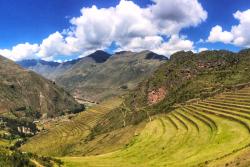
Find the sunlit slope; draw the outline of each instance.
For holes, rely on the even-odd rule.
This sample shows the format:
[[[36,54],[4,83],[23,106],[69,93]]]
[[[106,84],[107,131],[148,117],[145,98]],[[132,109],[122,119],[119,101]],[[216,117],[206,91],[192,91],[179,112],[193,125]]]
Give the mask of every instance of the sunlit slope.
[[[225,166],[233,155],[242,151],[245,151],[250,143],[250,88],[245,88],[236,92],[227,93],[190,105],[183,106],[168,114],[155,117],[153,121],[148,123],[141,133],[131,141],[131,144],[118,151],[107,154],[97,156],[81,157],[69,157],[63,158],[66,166],[103,167],[135,167],[158,166],[182,167],[197,166],[217,166]]]
[[[21,150],[36,153],[41,155],[54,156],[58,156],[69,155],[75,149],[75,145],[83,142],[90,132],[90,131],[96,124],[98,120],[102,118],[102,116],[108,112],[121,104],[121,99],[117,98],[112,98],[100,104],[101,105],[94,106],[74,117],[69,119],[62,120],[58,122],[53,122],[49,124],[50,128],[48,128],[48,131],[42,132],[36,136],[30,139],[26,144],[22,146]]]

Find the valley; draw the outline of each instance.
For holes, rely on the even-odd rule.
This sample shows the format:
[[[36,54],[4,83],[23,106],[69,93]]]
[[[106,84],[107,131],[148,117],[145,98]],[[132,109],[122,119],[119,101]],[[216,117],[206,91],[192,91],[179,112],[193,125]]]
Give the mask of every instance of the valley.
[[[243,50],[238,53],[223,51],[205,51],[200,53],[186,52],[178,52],[172,55],[170,59],[159,62],[158,66],[153,68],[147,64],[147,60],[139,63],[138,71],[149,67],[153,71],[133,80],[137,73],[129,73],[138,66],[139,61],[144,61],[147,51],[138,54],[122,52],[124,57],[118,54],[109,57],[104,63],[119,61],[122,65],[125,58],[130,66],[115,69],[111,68],[103,69],[107,73],[117,74],[114,80],[99,77],[100,69],[85,76],[93,79],[93,83],[101,83],[107,87],[112,80],[109,89],[116,89],[111,85],[128,84],[133,83],[133,88],[124,89],[122,93],[117,93],[113,90],[107,92],[114,95],[104,97],[101,91],[94,96],[102,97],[98,100],[87,100],[81,94],[93,91],[87,87],[79,89],[76,94],[66,92],[61,88],[57,87],[57,83],[43,78],[41,80],[64,93],[57,98],[62,100],[56,101],[52,99],[50,105],[55,106],[55,110],[46,110],[46,108],[37,111],[42,117],[33,117],[32,112],[37,106],[31,106],[35,103],[24,103],[31,111],[31,113],[17,106],[13,113],[12,108],[5,108],[5,112],[2,112],[2,127],[1,148],[5,158],[10,153],[9,160],[3,161],[9,163],[16,153],[20,159],[19,163],[27,163],[27,166],[38,166],[101,167],[194,167],[246,166],[250,164],[248,158],[250,154],[250,85],[249,73],[250,55],[248,50]],[[22,73],[31,73],[38,78],[37,74],[21,68],[10,61],[2,59]],[[15,71],[10,69],[13,75],[11,79],[16,79],[20,87],[26,84],[16,76]],[[73,111],[66,110],[62,113],[56,107],[70,107],[69,103],[77,110]],[[76,71],[72,74],[81,74],[81,67],[74,67]],[[122,82],[117,83],[122,72],[126,76]],[[41,106],[46,106],[42,98],[40,98]],[[71,84],[73,78],[69,77],[66,81]],[[38,86],[37,91],[46,91]],[[92,84],[94,90],[99,88],[94,84]],[[24,86],[23,91],[31,91]]]
[[[178,167],[185,166],[229,166],[235,162],[232,157],[241,152],[249,150],[250,142],[250,107],[249,103],[250,95],[250,88],[247,87],[240,90],[220,94],[193,104],[187,104],[180,107],[168,114],[161,114],[153,117],[152,121],[146,121],[147,123],[140,128],[137,132],[133,131],[127,132],[126,136],[132,132],[132,137],[129,143],[123,146],[115,151],[109,150],[109,152],[102,150],[103,146],[108,145],[109,141],[102,140],[102,136],[97,136],[97,141],[96,145],[90,145],[89,150],[98,148],[103,151],[97,153],[101,155],[91,154],[83,158],[76,152],[67,156],[62,158],[66,166],[84,166],[88,167],[109,166],[140,166],[144,167],[149,166],[174,166]],[[63,131],[57,130],[54,138],[63,139],[63,135],[68,133]],[[41,144],[43,138],[33,139],[30,142],[36,142]],[[247,162],[248,159],[238,162],[238,166]],[[119,145],[119,142],[113,140],[113,145]],[[70,139],[70,132],[67,136],[65,142]],[[121,137],[114,140],[123,141]],[[49,138],[44,139],[46,142]],[[39,151],[43,151],[40,147]],[[33,146],[38,145],[33,143]]]
[[[249,0],[130,0],[0,0],[0,16],[1,20],[0,35],[0,167],[250,167],[250,4]]]

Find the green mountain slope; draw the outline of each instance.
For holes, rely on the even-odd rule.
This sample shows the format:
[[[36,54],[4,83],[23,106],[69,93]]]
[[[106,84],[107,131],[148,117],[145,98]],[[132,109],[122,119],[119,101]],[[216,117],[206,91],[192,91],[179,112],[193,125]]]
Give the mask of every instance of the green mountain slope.
[[[25,70],[20,67],[13,62],[7,59],[0,56],[0,117],[6,120],[20,120],[24,119],[31,122],[37,119],[44,118],[53,117],[68,113],[73,113],[78,112],[83,110],[83,106],[79,105],[70,95],[61,88],[57,87],[54,83],[41,77],[33,72]]]
[[[13,62],[1,56],[0,57],[0,165],[5,167],[22,166],[33,167],[37,164],[41,164],[45,166],[53,166],[61,162],[48,157],[40,157],[36,155],[27,153],[21,153],[15,149],[25,141],[25,137],[32,136],[37,133],[37,128],[33,121],[38,119],[55,117],[63,114],[72,113],[76,113],[82,111],[84,107],[76,102],[73,97],[50,81],[30,71],[25,70]]]
[[[72,166],[76,167],[80,166],[93,167],[107,166],[114,167],[118,166],[125,167],[163,167],[167,166],[176,167],[207,166],[229,166],[230,164],[238,166],[250,166],[249,159],[242,158],[241,161],[233,158],[247,150],[249,155],[250,137],[250,87],[245,88],[237,91],[228,92],[194,103],[181,106],[167,114],[162,114],[152,117],[152,121],[148,122],[143,130],[139,134],[134,134],[134,138],[125,146],[121,149],[110,153],[97,156],[77,157],[65,157],[61,159],[65,161],[65,166]]]
[[[102,166],[157,167],[170,166],[176,167],[207,166],[249,166],[250,140],[250,68],[250,50],[244,50],[238,53],[223,51],[207,51],[197,54],[190,52],[180,52],[173,55],[170,60],[160,66],[152,76],[142,82],[125,96],[123,100],[112,109],[103,104],[98,105],[84,113],[68,120],[52,123],[58,126],[52,129],[50,124],[47,131],[32,138],[21,147],[25,151],[30,150],[36,153],[42,150],[42,155],[62,156],[61,159],[65,162],[65,166],[78,166],[95,167]],[[55,139],[52,144],[48,141]],[[110,105],[115,101],[111,99]],[[67,144],[63,146],[65,140]]]
[[[242,52],[236,53],[225,51],[207,51],[197,54],[190,52],[179,52],[171,56],[170,60],[159,67],[155,73],[144,82],[141,82],[137,88],[129,93],[125,98],[125,104],[118,111],[114,111],[105,117],[105,128],[100,124],[96,127],[95,132],[100,133],[108,131],[116,128],[120,128],[124,126],[125,121],[126,125],[135,124],[145,119],[150,119],[150,115],[172,111],[177,106],[190,100],[194,101],[199,99],[203,99],[224,91],[232,89],[250,81],[250,50],[243,50]],[[111,118],[117,118],[115,120]]]

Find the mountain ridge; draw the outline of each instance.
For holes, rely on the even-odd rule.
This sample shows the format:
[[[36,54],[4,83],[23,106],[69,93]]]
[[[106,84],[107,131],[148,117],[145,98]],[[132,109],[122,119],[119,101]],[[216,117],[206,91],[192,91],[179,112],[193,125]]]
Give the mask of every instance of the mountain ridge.
[[[165,61],[167,61],[167,58],[149,51],[136,52],[126,51],[119,52],[112,55],[100,50],[99,50],[85,57],[70,61],[61,63],[56,67],[40,66],[36,66],[26,69],[30,69],[54,81],[65,89],[70,92],[78,99],[97,102],[102,100],[109,96],[120,95],[134,88],[136,84],[137,84],[147,76],[151,74],[157,67]]]

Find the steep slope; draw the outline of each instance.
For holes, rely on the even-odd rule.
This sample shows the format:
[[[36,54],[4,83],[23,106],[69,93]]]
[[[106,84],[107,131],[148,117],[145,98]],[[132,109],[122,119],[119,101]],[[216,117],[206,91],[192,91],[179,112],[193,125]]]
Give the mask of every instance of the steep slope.
[[[225,51],[208,51],[197,54],[190,52],[180,52],[173,55],[169,61],[161,65],[155,72],[153,76],[139,84],[137,88],[124,97],[124,102],[117,108],[107,111],[105,106],[101,104],[96,106],[97,110],[91,110],[72,120],[78,128],[74,130],[69,126],[67,121],[60,123],[59,128],[54,128],[48,133],[52,138],[56,138],[55,143],[62,143],[61,137],[68,141],[74,141],[73,145],[67,144],[70,147],[62,147],[54,150],[55,146],[51,147],[46,138],[46,133],[42,134],[31,139],[22,149],[30,149],[34,148],[34,153],[43,150],[44,155],[69,156],[67,157],[62,157],[66,166],[91,166],[95,167],[102,166],[131,166],[141,166],[145,167],[150,166],[171,166],[175,167],[204,166],[249,166],[249,158],[250,134],[250,77],[249,73],[250,57],[250,50],[244,50],[238,53],[234,53]],[[82,129],[87,124],[90,128],[87,135]],[[93,114],[92,111],[96,112],[96,119],[88,117]],[[74,136],[79,136],[82,141],[78,141]],[[47,148],[53,149],[47,152]],[[105,114],[98,115],[100,112]]]
[[[33,121],[42,118],[54,117],[68,113],[74,113],[82,111],[84,107],[76,102],[72,96],[71,96],[61,88],[57,87],[54,83],[30,71],[22,69],[20,66],[9,60],[1,56],[0,57],[0,166],[8,167],[19,166],[23,166],[32,167],[38,164],[42,166],[48,166],[59,165],[60,161],[47,157],[42,157],[27,153],[22,153],[16,150],[25,140],[26,137],[30,137],[36,134],[38,129],[37,128]]]
[[[41,117],[51,117],[61,115],[67,113],[72,113],[81,111],[84,108],[76,102],[69,94],[62,89],[58,87],[54,83],[43,78],[33,72],[25,70],[13,62],[1,56],[0,57],[0,115],[10,118],[27,118],[31,120],[37,119]]]
[[[112,131],[124,127],[124,126],[135,125],[146,119],[146,120],[150,120],[152,115],[163,113],[167,113],[171,111],[181,104],[189,101],[192,102],[197,100],[206,98],[227,90],[238,89],[243,85],[250,82],[250,50],[243,50],[238,53],[236,53],[225,51],[207,51],[197,54],[190,52],[179,52],[171,56],[170,60],[160,66],[153,75],[143,82],[142,82],[132,91],[124,97],[125,100],[124,105],[117,109],[112,111],[103,118],[95,128],[93,128],[90,136],[94,136]]]
[[[169,113],[161,114],[152,117],[151,121],[143,122],[138,125],[115,130],[111,132],[96,136],[91,140],[86,140],[86,137],[91,127],[98,123],[98,120],[102,119],[103,114],[107,113],[113,105],[117,107],[120,103],[114,99],[94,107],[69,120],[65,120],[61,122],[52,122],[58,126],[50,125],[52,128],[30,139],[27,144],[22,146],[22,150],[40,153],[44,155],[63,156],[68,156],[60,158],[65,162],[65,166],[69,166],[80,167],[84,166],[89,167],[99,167],[107,166],[114,167],[118,166],[125,167],[163,167],[167,166],[176,167],[207,166],[249,166],[249,160],[244,158],[249,157],[250,135],[250,88],[248,84],[242,89],[222,93],[209,98],[188,104],[181,105]],[[244,157],[239,157],[239,155],[244,155]]]
[[[98,167],[105,166],[114,167],[118,166],[123,167],[162,167],[169,166],[173,167],[214,166],[250,166],[249,160],[244,158],[236,160],[232,158],[243,153],[249,152],[250,140],[250,87],[239,90],[223,93],[214,97],[194,103],[181,106],[167,114],[163,114],[152,117],[152,121],[148,122],[145,128],[139,134],[135,135],[131,142],[119,150],[106,154],[94,156],[80,157],[69,157],[61,158],[66,162],[65,166],[74,166]]]
[[[75,64],[70,70],[68,70],[61,76],[56,79],[56,82],[61,85],[79,99],[83,99],[93,101],[100,101],[111,96],[120,95],[129,90],[131,90],[141,81],[154,72],[159,65],[166,61],[165,57],[153,53],[149,51],[145,51],[140,53],[128,52],[121,52],[116,54],[111,57],[106,61],[102,63],[92,63],[84,59]]]

